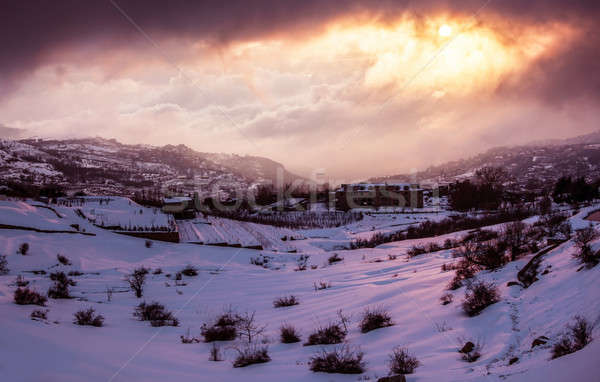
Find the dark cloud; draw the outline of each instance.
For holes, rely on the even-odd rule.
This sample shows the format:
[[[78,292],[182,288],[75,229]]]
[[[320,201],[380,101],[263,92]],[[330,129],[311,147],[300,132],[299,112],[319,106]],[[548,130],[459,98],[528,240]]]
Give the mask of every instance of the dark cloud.
[[[492,15],[534,22],[553,20],[569,21],[584,26],[587,30],[589,40],[579,42],[559,58],[540,63],[535,76],[556,83],[556,89],[565,89],[569,95],[591,94],[598,97],[598,80],[586,81],[598,67],[598,39],[594,24],[600,14],[600,1],[528,0],[490,0],[437,1],[379,0],[366,1],[352,0],[275,0],[185,1],[181,0],[155,1],[114,0],[138,25],[154,38],[174,36],[203,39],[214,44],[226,44],[231,41],[257,38],[264,35],[283,34],[298,36],[315,33],[329,20],[338,17],[358,14],[383,20],[391,19],[406,10],[422,16],[433,10],[470,14],[481,11],[480,16]],[[8,89],[44,61],[48,55],[67,47],[85,45],[86,51],[99,51],[135,44],[146,44],[141,35],[108,0],[79,1],[75,0],[50,1],[44,0],[35,1],[5,0],[0,3],[0,74],[0,87]]]

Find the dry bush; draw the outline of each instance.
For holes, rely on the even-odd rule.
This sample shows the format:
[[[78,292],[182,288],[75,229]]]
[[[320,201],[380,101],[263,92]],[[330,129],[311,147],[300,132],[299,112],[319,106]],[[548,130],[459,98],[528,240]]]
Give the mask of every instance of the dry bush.
[[[273,301],[273,305],[275,308],[286,307],[297,305],[299,304],[299,301],[297,297],[293,295],[288,296],[280,297]]]
[[[70,260],[65,256],[60,254],[57,254],[57,259],[59,263],[66,266],[71,264]]]
[[[36,320],[47,320],[47,313],[50,311],[46,309],[45,310],[39,309],[35,309],[30,315],[31,319]]]
[[[594,253],[590,245],[590,242],[598,238],[598,234],[595,229],[591,226],[585,228],[577,230],[575,234],[574,240],[575,244],[579,249],[573,256],[579,260],[584,264],[591,267],[597,265],[600,260],[600,256],[598,253]]]
[[[28,288],[18,288],[14,293],[14,302],[19,305],[34,305],[45,306],[47,299],[45,296],[41,295],[35,291]]]
[[[478,281],[469,285],[465,294],[465,299],[462,305],[463,309],[468,316],[476,316],[487,307],[499,301],[500,297],[497,287],[493,284],[482,281]]]
[[[48,297],[55,299],[66,299],[71,298],[69,290],[69,286],[75,286],[76,282],[69,278],[67,276],[64,272],[54,272],[50,274],[50,279],[55,283],[48,289]]]
[[[424,246],[414,245],[408,250],[407,251],[407,256],[410,258],[415,257],[419,255],[427,253],[427,251]]]
[[[390,314],[385,308],[381,307],[375,308],[366,308],[364,312],[361,320],[359,324],[362,333],[366,333],[373,330],[380,328],[388,327],[394,325]]]
[[[151,326],[155,327],[166,326],[178,326],[179,322],[177,318],[175,318],[171,312],[167,311],[163,305],[157,302],[153,302],[147,305],[146,302],[141,302],[135,309],[133,315],[136,318],[141,321],[150,321]]]
[[[197,276],[198,274],[198,269],[191,265],[187,265],[184,269],[180,271],[180,273],[186,276],[190,277]]]
[[[282,343],[295,343],[300,342],[300,336],[295,327],[289,324],[285,324],[280,327],[280,338]]]
[[[364,372],[366,368],[366,363],[363,361],[364,353],[359,350],[355,350],[346,345],[342,345],[328,351],[324,349],[319,353],[312,356],[309,362],[310,370],[314,372],[336,373],[345,374],[360,374]]]
[[[249,345],[241,349],[235,349],[239,353],[233,363],[233,367],[244,367],[249,365],[269,362],[271,359],[268,353],[268,347],[266,346]]]
[[[396,347],[393,351],[389,356],[388,362],[390,370],[390,375],[405,374],[412,374],[416,368],[421,364],[417,359],[417,358],[410,354],[406,348]]]
[[[80,325],[84,325],[98,327],[102,327],[104,322],[104,317],[99,314],[95,314],[95,310],[92,308],[85,310],[80,310],[74,314],[74,319],[73,323]]]
[[[147,248],[151,248],[153,246],[153,242],[150,240],[145,240],[145,247]]]
[[[576,316],[573,323],[567,327],[568,331],[565,335],[563,335],[559,341],[554,345],[553,350],[552,359],[575,352],[584,348],[592,339],[592,333],[594,326],[584,318],[580,316]]]
[[[342,257],[338,257],[340,256],[336,253],[333,254],[333,255],[328,258],[328,264],[331,265],[337,262],[341,262],[343,259]]]
[[[308,337],[308,339],[304,346],[318,345],[337,344],[343,342],[346,336],[347,332],[340,324],[330,324],[324,327],[320,327]]]
[[[204,342],[223,341],[230,341],[235,339],[238,335],[238,330],[237,328],[241,318],[230,310],[228,310],[213,320],[215,321],[211,324],[205,323],[201,326],[201,334],[204,338]]]
[[[463,286],[464,281],[471,278],[475,275],[476,271],[474,267],[465,259],[461,259],[455,266],[456,272],[454,278],[450,282],[447,287],[450,290],[454,290],[458,289]]]

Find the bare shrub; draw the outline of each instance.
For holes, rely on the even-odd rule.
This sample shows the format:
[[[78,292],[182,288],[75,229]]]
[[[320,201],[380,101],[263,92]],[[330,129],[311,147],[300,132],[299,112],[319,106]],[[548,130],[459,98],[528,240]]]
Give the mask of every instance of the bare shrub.
[[[47,313],[50,311],[46,309],[45,310],[39,309],[35,309],[30,315],[31,319],[34,320],[47,320]]]
[[[0,275],[5,275],[9,273],[8,262],[6,258],[6,255],[0,255]]]
[[[175,318],[171,312],[167,311],[163,305],[157,302],[153,302],[147,305],[146,302],[141,302],[135,309],[133,315],[136,318],[141,321],[149,321],[153,327],[168,326],[178,326],[179,322],[177,318]]]
[[[393,254],[388,254],[388,260],[393,261],[391,260],[395,260],[397,259],[397,255]]]
[[[279,297],[273,301],[273,305],[275,308],[286,307],[297,305],[299,304],[299,301],[295,295],[291,295],[289,296]]]
[[[580,249],[573,256],[579,260],[584,264],[589,266],[593,266],[597,265],[600,260],[600,256],[592,251],[590,244],[590,242],[598,238],[598,234],[591,224],[590,226],[576,231],[574,239],[575,245]]]
[[[456,271],[454,278],[449,283],[447,288],[450,290],[454,290],[458,289],[463,286],[464,281],[471,278],[475,275],[476,271],[474,267],[466,259],[462,259],[455,265]]]
[[[447,293],[443,295],[442,296],[440,299],[442,305],[447,305],[453,302],[453,294],[449,293]]]
[[[75,286],[76,282],[69,278],[67,276],[64,272],[54,272],[50,274],[50,279],[55,282],[48,290],[48,297],[55,299],[64,299],[71,298],[69,290],[69,286]]]
[[[159,275],[163,273],[162,269],[160,268],[158,268],[156,269],[152,272],[154,275]]]
[[[191,265],[187,265],[184,269],[180,271],[180,273],[186,276],[190,277],[197,276],[198,274],[198,269]]]
[[[295,343],[300,342],[300,336],[295,327],[289,324],[285,324],[280,327],[280,338],[282,343]]]
[[[333,254],[333,255],[328,258],[328,264],[331,265],[337,262],[340,262],[344,259],[341,257],[336,253]]]
[[[496,240],[491,241],[492,242],[476,243],[470,242],[465,244],[460,248],[456,250],[458,256],[460,257],[473,267],[483,269],[497,269],[503,266],[508,262],[508,258],[505,256],[506,246],[507,245],[504,241]]]
[[[14,302],[19,305],[34,305],[45,306],[47,299],[45,296],[41,295],[35,291],[28,288],[18,288],[14,293]]]
[[[233,367],[237,368],[240,367],[244,367],[249,365],[269,362],[271,359],[268,353],[268,347],[266,346],[249,345],[241,349],[235,349],[239,353],[233,363]]]
[[[462,305],[463,309],[468,316],[476,316],[487,307],[499,301],[500,297],[497,287],[493,284],[482,281],[478,281],[473,283],[467,287],[467,290],[465,294],[465,299]]]
[[[18,251],[16,252],[22,255],[27,255],[28,252],[30,247],[28,243],[27,242],[20,244]]]
[[[153,242],[150,240],[145,240],[145,247],[147,248],[151,248],[153,246]]]
[[[319,345],[337,344],[343,342],[346,336],[347,332],[346,330],[342,328],[340,324],[333,323],[323,327],[320,327],[308,337],[308,339],[304,346]]]
[[[99,314],[95,314],[95,310],[92,308],[85,310],[80,310],[74,314],[74,319],[73,323],[80,325],[84,325],[98,327],[102,327],[104,322],[104,317]]]
[[[65,256],[60,254],[57,254],[57,259],[59,263],[66,266],[71,264],[70,260]]]
[[[214,322],[210,324],[204,323],[201,327],[201,334],[204,338],[204,342],[223,341],[229,341],[233,340],[237,337],[238,333],[237,327],[240,320],[238,315],[229,310],[214,319]]]
[[[407,251],[407,256],[410,258],[415,257],[419,255],[427,253],[427,251],[424,246],[414,245]]]
[[[373,330],[380,328],[388,327],[394,325],[390,314],[385,308],[381,307],[375,308],[366,308],[364,312],[361,320],[359,324],[362,333],[366,333]]]
[[[421,364],[416,357],[410,354],[406,348],[396,347],[393,351],[389,356],[388,362],[390,370],[390,375],[405,374],[412,374],[416,368]]]
[[[131,289],[134,291],[137,298],[141,298],[143,295],[143,291],[144,285],[146,278],[147,273],[148,275],[148,270],[142,267],[136,269],[130,274],[126,278],[126,280],[129,284]]]
[[[314,355],[309,359],[310,370],[314,372],[336,373],[345,374],[360,374],[364,372],[366,368],[366,363],[363,361],[364,353],[359,350],[355,350],[347,345],[340,345],[329,351],[324,349],[321,352]]]
[[[594,325],[590,323],[584,318],[580,316],[576,316],[573,323],[567,326],[568,332],[562,336],[560,340],[554,345],[553,350],[552,359],[557,358],[577,351],[582,349],[592,341],[592,333]]]

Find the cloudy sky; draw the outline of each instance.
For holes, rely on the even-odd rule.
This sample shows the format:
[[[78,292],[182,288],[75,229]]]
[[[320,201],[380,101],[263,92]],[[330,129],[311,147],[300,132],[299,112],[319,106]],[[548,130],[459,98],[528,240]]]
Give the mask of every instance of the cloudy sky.
[[[76,137],[103,136],[127,143],[184,144],[201,151],[269,156],[304,176],[318,170],[338,179],[353,179],[404,172],[478,153],[493,146],[517,144],[539,139],[569,137],[599,129],[600,103],[600,1],[527,0],[409,1],[298,0],[244,1],[32,1],[5,0],[0,6],[0,136]]]

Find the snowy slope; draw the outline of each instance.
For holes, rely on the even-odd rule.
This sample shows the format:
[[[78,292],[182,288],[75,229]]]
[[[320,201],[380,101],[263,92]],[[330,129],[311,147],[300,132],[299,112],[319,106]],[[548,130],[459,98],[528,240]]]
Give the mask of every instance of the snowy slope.
[[[481,315],[471,318],[465,316],[460,307],[465,288],[453,292],[455,302],[443,307],[439,300],[454,272],[440,272],[441,264],[454,261],[448,250],[405,259],[406,248],[425,240],[389,243],[379,248],[336,252],[345,260],[334,265],[326,265],[331,254],[309,245],[313,239],[303,240],[304,252],[318,269],[295,273],[297,254],[157,242],[150,248],[144,247],[144,240],[118,235],[89,225],[96,236],[39,233],[16,230],[0,230],[0,247],[8,256],[10,275],[0,276],[0,373],[6,381],[29,381],[34,380],[87,381],[237,381],[241,380],[274,381],[355,381],[359,378],[374,380],[387,373],[386,358],[395,345],[407,346],[423,364],[407,381],[564,381],[566,376],[582,381],[597,381],[600,369],[597,359],[600,341],[596,340],[582,351],[550,361],[550,345],[530,349],[532,340],[542,334],[555,341],[574,315],[579,313],[600,326],[599,267],[577,272],[579,265],[571,256],[575,248],[571,242],[564,243],[548,254],[541,266],[550,271],[528,289],[506,286],[529,259],[518,260],[495,272],[482,272],[477,277],[496,283],[500,288],[502,301],[487,308]],[[179,336],[187,333],[198,335],[202,323],[229,305],[240,311],[256,310],[258,322],[266,325],[271,362],[239,369],[232,368],[231,361],[236,355],[231,343],[221,344],[226,362],[208,362],[209,344],[180,344]],[[333,321],[339,308],[353,317],[347,341],[361,348],[368,363],[366,373],[361,376],[311,373],[306,362],[320,347],[278,343],[278,328],[284,321],[296,325],[304,339],[318,324]],[[37,291],[45,292],[50,284],[49,277],[26,272],[39,269],[83,271],[71,293],[78,298],[67,300],[48,300],[48,322],[32,321],[28,315],[37,307],[15,305],[12,301],[15,275],[22,274]],[[153,328],[132,318],[133,307],[141,301],[127,290],[123,277],[134,268],[142,265],[153,269],[162,268],[162,275],[149,275],[144,300],[161,302],[176,314],[180,321],[180,327]],[[364,307],[387,306],[395,322],[394,326],[362,334],[356,326]],[[105,328],[79,327],[71,323],[74,311],[91,306],[106,317]],[[478,340],[484,345],[481,359],[474,363],[464,363],[456,350],[463,343],[458,338]],[[198,277],[184,277],[185,286],[176,286],[165,274],[180,271],[188,263],[201,269]],[[291,293],[299,297],[301,305],[278,309],[272,307],[272,299]],[[277,267],[266,269],[249,263],[259,252],[273,257]],[[66,207],[59,207],[67,222],[85,223]],[[30,256],[21,256],[14,253],[22,241],[30,244]],[[316,292],[312,283],[322,281],[331,282],[332,288]],[[69,266],[57,265],[56,253],[66,255],[73,263]],[[45,224],[42,215],[28,215],[31,225]],[[116,288],[111,302],[107,302],[106,287]],[[508,367],[511,357],[519,357],[520,361]],[[389,254],[398,255],[397,260],[387,260]],[[600,338],[600,331],[596,329],[593,337]]]

